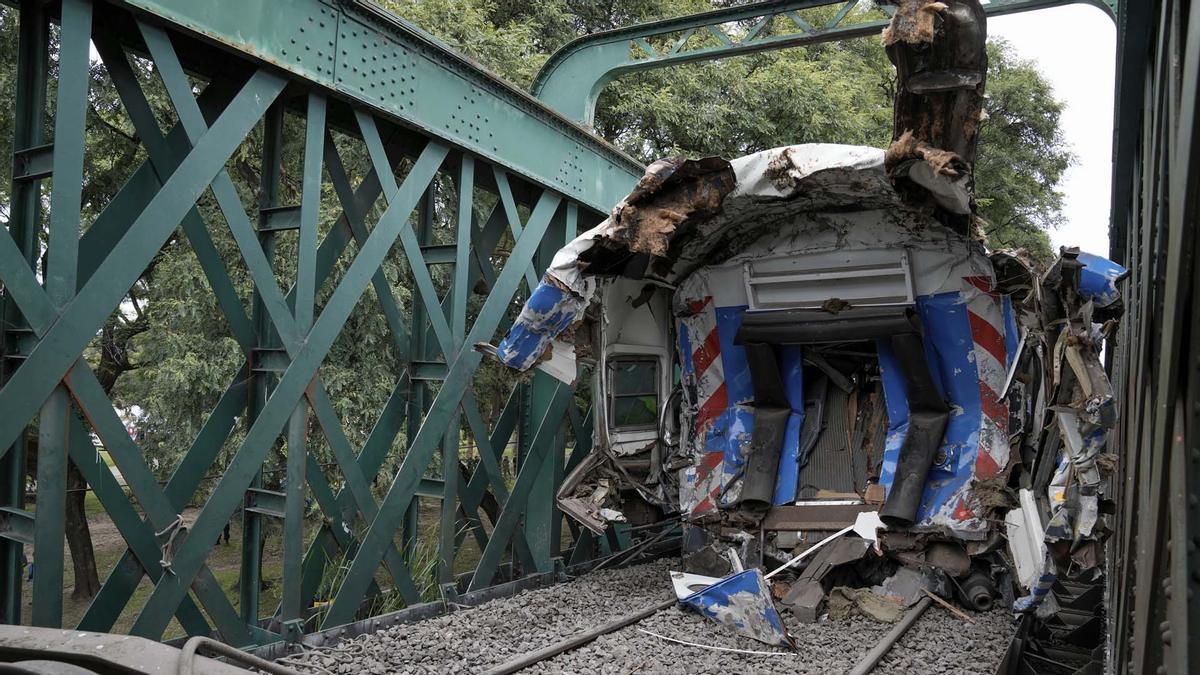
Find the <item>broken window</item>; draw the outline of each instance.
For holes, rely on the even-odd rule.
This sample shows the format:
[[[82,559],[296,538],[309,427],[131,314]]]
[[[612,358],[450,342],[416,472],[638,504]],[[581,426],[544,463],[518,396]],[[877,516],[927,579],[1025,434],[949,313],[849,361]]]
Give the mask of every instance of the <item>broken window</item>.
[[[611,424],[616,429],[652,428],[656,426],[658,409],[658,360],[650,358],[619,358],[611,361],[609,367]]]

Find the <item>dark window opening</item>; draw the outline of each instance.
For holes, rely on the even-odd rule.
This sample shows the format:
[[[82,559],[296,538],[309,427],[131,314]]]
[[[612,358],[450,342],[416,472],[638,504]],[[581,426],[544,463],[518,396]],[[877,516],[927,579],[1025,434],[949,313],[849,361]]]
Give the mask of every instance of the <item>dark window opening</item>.
[[[651,358],[618,358],[610,361],[609,372],[610,396],[610,416],[612,427],[619,429],[642,428],[653,428],[657,425],[658,407],[658,360]]]

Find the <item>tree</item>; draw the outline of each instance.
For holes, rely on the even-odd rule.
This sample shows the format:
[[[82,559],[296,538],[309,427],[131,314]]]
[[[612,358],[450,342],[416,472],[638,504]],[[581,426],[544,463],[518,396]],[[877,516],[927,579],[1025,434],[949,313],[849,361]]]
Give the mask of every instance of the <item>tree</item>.
[[[891,137],[894,71],[875,36],[630,74],[609,85],[600,97],[595,124],[599,133],[645,163],[671,154],[736,156],[793,143],[829,142],[886,146]],[[1063,197],[1057,186],[1074,159],[1059,129],[1063,105],[1035,64],[1019,59],[1008,42],[993,39],[989,45],[988,91],[976,170],[978,201],[990,244],[995,248],[1026,248],[1036,259],[1049,260],[1051,253],[1047,231],[1061,224]],[[518,85],[526,86],[551,52],[578,35],[628,24],[711,9],[713,4],[704,0],[614,0],[604,3],[569,0],[524,3],[513,0],[387,0],[387,6]],[[809,9],[810,21],[826,19],[836,8]],[[768,30],[784,30],[784,18]]]
[[[837,142],[884,146],[890,139],[893,70],[875,37],[638,73],[616,80],[602,94],[595,126],[599,133],[644,162],[670,154],[734,156],[796,142]],[[115,313],[97,336],[87,355],[117,406],[144,410],[138,440],[162,478],[170,473],[243,360],[187,239],[176,235],[132,291],[126,311]],[[1055,188],[1072,159],[1059,129],[1062,106],[1034,65],[1017,59],[1008,45],[995,41],[990,47],[989,92],[977,173],[979,204],[994,246],[1026,246],[1036,257],[1050,255],[1045,231],[1061,220],[1062,197]],[[644,21],[712,9],[711,0],[548,0],[532,3],[515,0],[381,0],[384,5],[517,85],[526,88],[551,53],[579,35]],[[399,374],[400,360],[373,288],[368,288],[319,371],[353,444],[363,442]],[[88,223],[112,198],[145,155],[104,68],[98,63],[92,70],[83,222]],[[252,287],[241,256],[216,205],[206,195],[198,205],[245,310],[250,311]],[[67,529],[77,569],[77,591],[90,596],[95,587],[82,491],[72,490]],[[239,148],[227,165],[250,215],[258,205],[261,128]],[[304,120],[287,115],[280,203],[299,203]],[[176,123],[171,104],[152,70],[139,58],[130,59],[164,131]],[[484,370],[474,387],[485,417],[497,415],[513,382],[501,372]],[[392,252],[383,269],[402,309],[411,306],[409,271],[402,255]],[[334,134],[353,184],[365,175],[370,165],[361,141]],[[15,63],[16,13],[0,9],[0,60]],[[294,278],[295,241],[282,236],[275,254],[281,286],[286,289]],[[326,233],[340,207],[327,184],[322,200],[320,229]],[[444,243],[453,242],[451,221],[435,222],[435,236]],[[11,143],[12,115],[0,115],[0,143]],[[353,244],[335,265],[334,279],[341,276],[356,250]],[[316,428],[309,436],[319,458],[328,457]],[[9,174],[0,175],[0,202],[8,203]],[[335,285],[329,282],[318,291],[318,312]],[[453,204],[453,186],[446,183],[437,198]],[[246,422],[244,418],[226,448],[237,447]],[[440,291],[447,287],[445,269],[433,271]],[[404,438],[396,439],[392,462],[402,454]],[[13,91],[11,69],[0,86]],[[805,10],[820,19],[833,9]],[[481,297],[473,295],[470,306],[477,309]],[[83,485],[75,471],[70,485]]]
[[[1066,145],[1060,125],[1064,103],[1056,99],[1050,85],[1034,63],[1016,58],[1010,44],[1002,40],[993,40],[989,45],[988,99],[985,105],[987,116],[981,125],[979,158],[976,169],[977,187],[981,214],[988,223],[989,241],[996,247],[1026,248],[1037,260],[1046,261],[1053,256],[1047,232],[1062,223],[1063,194],[1058,187],[1066,171],[1074,161],[1074,156]]]

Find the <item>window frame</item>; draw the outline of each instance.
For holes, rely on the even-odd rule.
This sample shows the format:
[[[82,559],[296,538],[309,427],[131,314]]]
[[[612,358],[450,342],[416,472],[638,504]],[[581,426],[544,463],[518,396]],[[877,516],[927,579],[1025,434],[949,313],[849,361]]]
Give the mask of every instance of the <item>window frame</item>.
[[[657,430],[659,409],[662,402],[661,382],[662,376],[662,367],[661,360],[657,355],[641,353],[617,353],[609,356],[607,360],[606,405],[610,428],[615,432],[632,432],[650,430]],[[647,364],[653,366],[652,391],[635,393],[617,394],[616,380],[617,368],[621,365],[630,363]],[[621,425],[617,424],[616,415],[616,403],[619,398],[642,397],[653,394],[655,401],[654,418],[650,423]]]

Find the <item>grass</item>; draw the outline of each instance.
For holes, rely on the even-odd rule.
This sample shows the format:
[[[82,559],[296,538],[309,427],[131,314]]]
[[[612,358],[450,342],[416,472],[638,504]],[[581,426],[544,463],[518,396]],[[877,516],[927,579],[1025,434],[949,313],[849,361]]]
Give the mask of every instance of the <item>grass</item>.
[[[440,517],[440,501],[420,498],[418,513],[418,545],[410,564],[424,602],[440,597],[435,575]],[[85,501],[97,565],[102,581],[112,570],[126,549],[124,541],[93,493],[88,492]],[[230,544],[216,543],[211,550],[206,563],[236,610],[240,604],[241,528],[240,518],[236,518],[231,524]],[[260,590],[260,616],[270,615],[279,603],[282,589],[281,538],[277,528],[266,537],[264,544],[262,577],[267,586]],[[78,600],[71,597],[74,586],[74,571],[68,547],[65,553],[63,599],[63,626],[70,628],[78,625],[88,608],[90,600]],[[128,633],[154,588],[148,577],[144,577],[111,630],[115,633]],[[376,578],[383,592],[371,607],[371,616],[403,608],[404,602],[393,588],[387,573],[382,567]],[[463,539],[455,560],[454,571],[459,574],[473,570],[478,563],[481,553],[473,536],[468,533]],[[22,623],[28,625],[31,619],[32,583],[24,580]],[[327,567],[334,575],[323,587],[325,593],[338,587],[345,565],[335,560]],[[174,618],[162,638],[168,639],[185,635],[181,627]],[[317,533],[317,527],[310,523],[305,530],[310,538]],[[183,514],[188,521],[196,515],[193,508]]]
[[[418,499],[418,544],[410,565],[424,602],[439,597],[436,575],[441,508],[439,499]],[[107,515],[96,495],[89,491],[85,497],[85,509],[92,534],[93,548],[102,583],[127,549],[124,540]],[[236,610],[240,605],[241,519],[236,517],[231,524],[230,544],[216,543],[209,552],[206,563]],[[279,603],[282,589],[281,537],[278,528],[271,528],[264,542],[262,576],[266,587],[260,590],[259,616],[270,615]],[[88,609],[91,600],[77,600],[71,597],[74,586],[74,571],[68,547],[64,560],[63,627],[74,628]],[[111,630],[116,633],[127,633],[154,589],[148,577],[144,577]],[[389,574],[381,567],[376,577],[382,592],[371,607],[371,616],[403,608],[404,602],[392,587]],[[474,570],[482,553],[473,534],[467,531],[456,553],[453,573],[462,574]],[[328,580],[318,597],[322,598],[338,587],[346,566],[343,561],[333,560],[327,567]],[[32,584],[25,580],[22,594],[23,606],[22,623],[28,625],[31,617]],[[173,620],[162,637],[168,639],[185,635],[177,621]],[[310,539],[318,533],[318,525],[309,522],[305,529]],[[563,528],[563,548],[571,544],[570,533]],[[100,456],[111,468],[112,460],[106,451],[98,450]],[[197,509],[189,509],[183,516],[189,521],[194,518]],[[505,475],[510,488],[515,476]],[[29,504],[30,511],[37,505]]]
[[[93,495],[89,493],[86,501],[89,524],[92,530],[93,548],[102,581],[114,567],[125,550],[125,543]],[[241,559],[241,534],[240,521],[235,520],[231,527],[230,544],[217,544],[211,549],[207,562],[215,577],[236,609],[241,604],[238,590]],[[262,575],[268,586],[260,591],[260,613],[269,615],[280,601],[282,568],[279,536],[265,539]],[[68,547],[65,555],[63,601],[63,627],[78,626],[91,601],[74,599],[71,595],[74,587],[74,571]],[[143,579],[131,596],[125,610],[110,631],[117,633],[128,633],[138,613],[150,596],[153,586],[148,577]],[[32,583],[24,580],[22,623],[28,625],[31,617]],[[177,622],[173,620],[164,635],[164,639],[182,636],[184,632]]]

